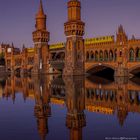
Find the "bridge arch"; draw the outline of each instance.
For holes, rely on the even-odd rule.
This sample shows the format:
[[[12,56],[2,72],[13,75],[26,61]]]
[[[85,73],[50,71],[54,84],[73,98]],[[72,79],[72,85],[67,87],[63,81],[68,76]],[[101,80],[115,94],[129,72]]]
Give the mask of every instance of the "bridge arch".
[[[140,64],[139,64],[135,66],[134,66],[129,69],[129,73],[130,73],[134,75],[140,74]]]
[[[7,72],[11,72],[12,71],[10,67],[9,69],[8,67]]]
[[[60,52],[56,54],[55,59],[58,60],[64,60],[65,58],[65,52]]]
[[[31,73],[33,69],[33,66],[32,66],[28,68],[27,71],[29,73]]]
[[[88,68],[86,69],[86,73],[90,74],[94,74],[98,72],[102,71],[106,69],[111,69],[109,70],[115,71],[115,70],[114,66],[108,64],[104,64],[98,63],[100,64],[94,64]]]
[[[18,67],[14,69],[14,73],[16,74],[20,74],[21,70],[21,69],[22,68]]]

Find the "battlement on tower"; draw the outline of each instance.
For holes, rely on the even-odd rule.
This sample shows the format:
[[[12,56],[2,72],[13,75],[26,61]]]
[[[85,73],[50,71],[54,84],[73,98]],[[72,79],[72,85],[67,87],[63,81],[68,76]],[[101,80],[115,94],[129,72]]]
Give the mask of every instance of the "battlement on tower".
[[[69,1],[68,3],[68,7],[77,7],[75,6],[80,7],[81,7],[81,3],[78,1]]]

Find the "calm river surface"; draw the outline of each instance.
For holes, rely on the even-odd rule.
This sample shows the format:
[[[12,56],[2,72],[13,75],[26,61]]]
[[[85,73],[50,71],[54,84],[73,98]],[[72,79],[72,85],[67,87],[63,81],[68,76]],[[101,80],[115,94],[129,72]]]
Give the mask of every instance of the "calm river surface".
[[[115,81],[105,79],[97,77],[83,78],[85,77],[64,77],[51,75],[39,78],[35,77],[30,78],[28,77],[15,77],[15,76],[0,80],[0,140],[101,140],[114,139],[112,138],[123,140],[129,139],[136,140],[140,140],[140,78],[135,78],[131,80],[123,79],[115,79]]]

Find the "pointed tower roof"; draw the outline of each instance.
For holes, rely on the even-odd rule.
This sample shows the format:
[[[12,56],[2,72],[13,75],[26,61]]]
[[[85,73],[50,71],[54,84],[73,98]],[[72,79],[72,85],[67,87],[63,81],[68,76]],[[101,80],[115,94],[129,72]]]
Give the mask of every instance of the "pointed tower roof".
[[[133,34],[132,36],[132,40],[135,40],[135,36]]]
[[[38,13],[37,12],[36,17],[40,17],[45,16],[43,7],[42,0],[40,0],[40,3]]]
[[[118,29],[119,34],[120,33],[123,33],[124,31],[123,26],[121,24]]]

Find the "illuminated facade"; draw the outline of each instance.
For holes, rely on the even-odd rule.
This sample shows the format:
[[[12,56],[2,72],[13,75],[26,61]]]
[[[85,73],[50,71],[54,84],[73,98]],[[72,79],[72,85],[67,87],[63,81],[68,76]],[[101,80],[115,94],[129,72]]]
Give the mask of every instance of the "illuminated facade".
[[[84,32],[85,23],[81,21],[81,2],[77,0],[70,0],[67,5],[68,7],[68,20],[64,25],[65,34],[67,39],[66,38],[65,56],[65,64],[63,72],[63,75],[83,75],[85,72],[84,61],[85,63],[84,53],[84,42],[83,38]]]
[[[81,75],[87,73],[93,74],[101,71],[107,68],[113,69],[115,77],[126,77],[134,75],[140,72],[140,66],[139,68],[140,58],[140,39],[135,38],[133,35],[129,40],[124,30],[122,25],[119,26],[115,37],[114,35],[109,36],[105,36],[93,38],[87,38],[83,41],[84,29],[85,24],[81,20],[81,2],[77,0],[70,0],[68,3],[68,21],[64,25],[65,34],[67,38],[66,42],[64,42],[53,44],[48,45],[49,39],[49,33],[46,27],[46,16],[43,10],[42,2],[41,0],[39,10],[36,16],[36,30],[33,34],[34,48],[30,49],[23,47],[22,51],[19,51],[19,49],[13,47],[6,47],[5,50],[6,69],[12,71],[13,73],[18,70],[22,73],[28,72],[32,72],[34,74],[53,73],[61,71],[65,75]]]
[[[9,46],[5,48],[5,59],[6,67],[6,71],[11,71],[13,73],[16,71],[21,71],[19,72],[24,73],[28,71],[29,72],[33,69],[34,61],[34,51],[36,51],[32,48],[25,48],[24,45],[21,52],[20,49],[18,49],[13,46]]]
[[[42,2],[42,0],[40,1],[40,5],[38,13],[36,15],[36,21],[35,28],[36,26],[36,31],[33,32],[34,50],[35,48],[34,59],[34,64],[32,73],[35,74],[43,74],[48,73],[48,62],[47,64],[49,57],[48,46],[49,36],[49,32],[47,31],[46,24],[46,15],[44,13]]]

